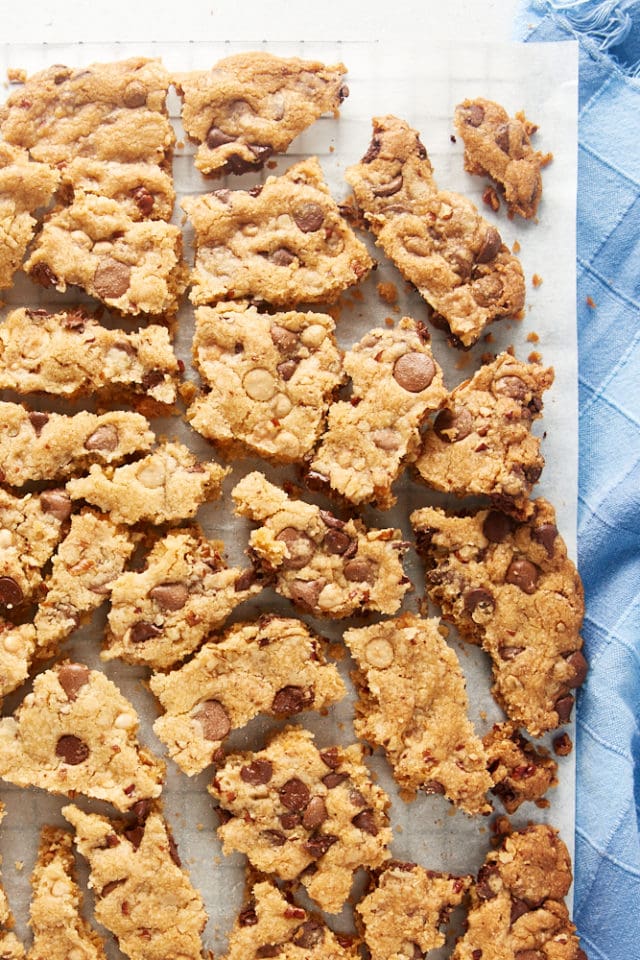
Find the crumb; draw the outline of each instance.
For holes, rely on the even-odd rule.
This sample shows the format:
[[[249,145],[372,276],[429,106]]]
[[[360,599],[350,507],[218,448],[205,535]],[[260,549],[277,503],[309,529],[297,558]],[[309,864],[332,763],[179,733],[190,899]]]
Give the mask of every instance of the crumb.
[[[339,662],[345,659],[346,651],[344,645],[338,642],[330,644],[328,649],[329,655],[335,660]]]
[[[592,296],[587,296],[586,301],[587,306],[592,309],[596,309],[596,304],[594,301],[591,297]]]
[[[505,353],[506,352],[510,355],[514,357],[515,357],[515,349],[513,345],[509,345],[506,349]]]
[[[486,711],[482,710],[480,712],[480,719],[484,722],[486,722],[487,718],[487,716]]]
[[[527,359],[529,363],[540,363],[542,359],[542,355],[537,351],[533,351],[529,354]]]
[[[396,833],[401,834],[403,833],[403,829],[404,829],[402,824],[397,824],[395,828]]]
[[[437,628],[439,633],[444,639],[448,638],[450,632],[449,627],[445,624],[441,622]]]
[[[266,165],[269,170],[275,170],[277,166],[277,162],[274,160],[269,160]]]
[[[482,195],[482,201],[496,213],[500,207],[500,199],[495,189],[491,186],[487,186]]]
[[[483,365],[491,363],[496,358],[493,354],[489,352],[484,352],[486,353],[481,354],[480,359],[481,364]]]
[[[550,807],[550,801],[545,798],[538,798],[535,802],[536,806],[541,809],[546,809]]]
[[[179,393],[185,404],[190,404],[195,398],[198,391],[195,383],[191,381],[184,381],[179,387]]]
[[[178,140],[176,143],[176,147],[179,151],[180,150],[184,149],[185,145],[185,144],[184,140]]]
[[[455,143],[457,142],[456,138],[454,134],[451,134],[450,137],[450,141],[451,143]]]
[[[521,249],[521,246],[518,240],[516,239],[513,244],[512,247],[512,252],[515,254],[519,253]]]
[[[25,83],[27,78],[27,73],[25,69],[21,68],[7,68],[7,78],[10,83],[14,83],[18,84]]]
[[[214,856],[213,861],[216,865],[216,866],[220,866],[222,862],[222,858],[218,855]]]
[[[528,334],[526,338],[528,342],[534,343],[538,343],[540,339],[539,335],[535,332],[534,333],[533,331]]]
[[[501,837],[507,835],[511,832],[511,825],[508,817],[504,815],[501,815],[496,817],[491,825],[491,829],[494,835]]]
[[[23,870],[24,866],[24,861],[20,860],[16,860],[14,864],[15,870],[19,872]]]
[[[490,344],[495,342],[495,337],[493,333],[492,332],[488,332],[483,338],[484,342]]]
[[[553,738],[553,750],[556,755],[562,757],[567,756],[572,752],[573,746],[571,739],[567,733],[563,733]]]
[[[388,316],[384,318],[384,322],[387,327],[393,327],[394,325],[394,320],[392,317]]]
[[[330,145],[329,147],[329,151],[330,153],[334,153],[335,151],[335,147],[334,145]]]
[[[204,828],[204,824],[200,822],[196,824],[196,828],[198,831],[202,831]]]
[[[534,273],[532,277],[532,285],[535,287],[533,288],[537,288],[543,283],[543,279],[536,273]]]
[[[376,287],[379,298],[389,304],[394,304],[397,302],[398,294],[397,288],[395,284],[391,282],[379,282]]]

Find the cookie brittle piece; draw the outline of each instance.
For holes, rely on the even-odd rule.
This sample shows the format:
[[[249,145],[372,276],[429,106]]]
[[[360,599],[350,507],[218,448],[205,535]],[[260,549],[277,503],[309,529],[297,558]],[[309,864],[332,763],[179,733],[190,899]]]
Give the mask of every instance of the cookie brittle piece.
[[[14,924],[14,919],[8,903],[4,889],[0,881],[0,950],[3,960],[23,960],[25,953],[23,946],[12,931]],[[0,822],[4,819],[5,813],[5,805],[0,801]]]
[[[171,220],[175,198],[175,192],[170,174],[154,163],[136,162],[123,163],[116,160],[100,160],[89,157],[76,157],[61,170],[61,196],[66,205],[71,204],[76,193],[93,194],[115,200],[132,220]]]
[[[457,943],[452,954],[452,960],[475,960],[479,957],[506,957],[527,960],[541,957],[556,960],[586,960],[563,900],[569,890],[572,878],[569,854],[565,845],[552,827],[545,825],[532,825],[505,838],[501,847],[489,853],[471,890],[471,905],[467,918],[467,931]]]
[[[199,145],[195,160],[196,167],[204,174],[242,173],[260,168],[272,154],[286,152],[292,140],[327,111],[336,113],[349,91],[343,81],[347,69],[342,63],[330,67],[316,61],[304,61],[297,58],[286,59],[262,52],[248,52],[228,57],[220,61],[209,71],[197,71],[175,75],[174,81],[183,100],[182,119],[185,131]]]
[[[412,513],[411,522],[416,532],[418,550],[427,562],[426,587],[430,599],[441,606],[445,619],[452,621],[465,639],[480,644],[492,658],[494,684],[492,693],[509,718],[536,737],[569,721],[574,699],[570,691],[583,683],[587,669],[579,633],[584,611],[582,583],[556,527],[554,509],[545,499],[537,499],[528,520],[520,523],[502,512],[484,510],[465,516],[450,515],[436,508],[423,508]]]
[[[357,519],[342,520],[314,505],[289,498],[285,492],[267,481],[262,474],[255,472],[243,478],[232,491],[237,513],[263,523],[250,537],[250,551],[267,574],[275,574],[276,591],[294,602],[301,610],[319,617],[342,618],[365,610],[391,614],[397,611],[410,584],[403,571],[402,554],[407,545],[403,542],[397,529],[368,529]]]
[[[541,168],[547,165],[552,159],[552,154],[535,151],[531,145],[530,138],[538,129],[536,125],[527,120],[522,112],[511,119],[502,105],[483,98],[464,101],[457,106],[455,112],[455,127],[464,142],[465,150],[464,156],[465,168],[469,173],[490,176],[502,190],[511,215],[517,214],[526,219],[535,217],[542,192]]]
[[[27,677],[35,652],[35,629],[33,625],[28,623],[17,626],[10,622],[0,618],[0,706],[4,697],[9,693],[18,688]]]
[[[343,218],[330,194],[317,159],[309,158],[294,165],[281,176],[272,176],[251,191],[222,189],[206,195],[184,198],[182,205],[193,225],[196,237],[196,258],[191,280],[191,300],[198,305],[224,300],[249,298],[260,299],[276,306],[292,307],[301,302],[310,303],[333,301],[347,288],[363,279],[373,265],[370,255]]]
[[[106,800],[120,810],[127,810],[140,799],[159,797],[165,772],[165,765],[139,744],[137,739],[138,717],[133,707],[103,673],[89,670],[84,664],[66,662],[37,676],[33,684],[33,692],[27,695],[13,716],[0,719],[0,778],[20,786],[36,786],[53,793],[71,796],[80,793],[89,797]]]
[[[373,960],[399,960],[426,956],[428,952],[445,944],[445,937],[440,928],[447,921],[450,911],[460,905],[471,884],[471,877],[460,877],[428,870],[412,862],[389,861],[377,874],[366,897],[356,907],[359,922],[364,932],[364,939]]]
[[[109,517],[86,509],[72,517],[68,534],[60,544],[52,562],[52,571],[45,584],[46,594],[39,604],[34,620],[39,657],[54,656],[61,640],[75,630],[84,619],[102,604],[109,595],[112,583],[121,573],[135,546],[135,542],[128,528],[117,524]]]
[[[87,476],[69,482],[66,487],[72,499],[84,499],[110,515],[114,522],[132,524],[144,521],[159,524],[193,517],[202,502],[216,499],[220,494],[221,483],[228,471],[213,462],[199,463],[185,445],[166,442],[141,460],[112,469],[93,464]]]
[[[228,568],[223,559],[224,543],[207,540],[198,529],[177,529],[169,532],[155,544],[147,557],[143,571],[126,571],[112,585],[108,632],[102,658],[108,660],[119,657],[130,663],[141,663],[160,670],[170,667],[196,650],[210,631],[220,627],[238,604],[261,591],[262,587],[252,569]]]
[[[397,501],[390,488],[400,473],[404,460],[416,454],[420,441],[419,427],[429,413],[437,408],[446,395],[440,368],[434,359],[428,344],[429,336],[424,327],[405,316],[396,328],[378,328],[371,331],[345,354],[344,367],[352,382],[352,395],[349,401],[336,402],[330,407],[327,429],[311,462],[309,480],[330,489],[355,504],[373,502],[382,510],[390,507]]]
[[[291,900],[270,880],[257,875],[248,881],[246,901],[230,934],[228,951],[221,960],[256,960],[263,957],[276,956],[292,960],[358,960],[360,955],[349,936],[332,932],[319,915],[306,911]]]
[[[549,788],[557,784],[557,764],[544,747],[537,748],[521,734],[516,725],[510,722],[496,723],[483,739],[488,761],[488,769],[494,784],[491,792],[499,797],[508,814],[513,814],[524,801],[533,801],[540,807],[548,806],[548,801],[542,799]]]
[[[265,750],[255,753],[231,754],[217,772],[209,791],[230,816],[218,829],[225,854],[235,850],[243,852],[257,869],[287,880],[301,879],[310,896],[328,913],[339,912],[350,893],[354,871],[363,866],[374,868],[386,859],[391,833],[386,812],[389,801],[383,790],[374,784],[364,763],[361,746],[317,748],[309,731],[290,726],[273,736]]]
[[[294,716],[305,710],[322,710],[341,699],[346,691],[336,667],[325,660],[326,642],[311,633],[302,621],[265,614],[257,622],[235,624],[220,637],[212,637],[187,664],[168,673],[155,673],[150,680],[150,687],[166,712],[154,723],[154,731],[181,769],[190,776],[200,772],[212,762],[223,759],[220,749],[229,732],[242,727],[261,712],[278,718]]]
[[[142,313],[156,316],[175,313],[179,298],[186,286],[186,267],[182,259],[182,235],[179,227],[160,220],[134,221],[118,201],[77,191],[70,206],[59,208],[49,215],[32,248],[24,269],[42,286],[64,292],[68,285],[76,285],[123,315],[136,316]]]
[[[197,308],[193,348],[194,363],[205,385],[204,393],[193,402],[186,417],[198,432],[229,452],[245,449],[278,462],[299,462],[315,445],[322,430],[331,396],[343,378],[340,352],[334,339],[334,320],[326,314],[293,312],[266,314],[245,302]]]
[[[149,325],[132,334],[116,329],[108,329],[80,311],[49,313],[45,310],[31,310],[22,308],[12,312],[0,326],[0,389],[10,389],[23,394],[40,391],[69,399],[107,389],[114,390],[121,396],[123,388],[146,395],[159,403],[172,404],[176,398],[176,382],[179,366],[172,347],[168,330],[161,325]]]
[[[485,797],[492,784],[487,768],[487,757],[482,743],[469,719],[465,680],[457,658],[438,631],[438,621],[421,619],[411,614],[363,628],[346,630],[344,640],[359,666],[353,676],[359,696],[354,726],[358,736],[384,748],[396,780],[409,799],[414,799],[418,788],[429,794],[443,794],[453,803],[469,814],[488,813],[492,810]]]
[[[59,173],[45,164],[30,162],[27,152],[0,142],[0,290],[11,287],[15,272],[19,269],[28,244],[33,237],[36,221],[32,213],[50,202],[59,179]]]
[[[201,935],[207,919],[201,896],[193,886],[186,871],[182,867],[168,826],[158,810],[143,802],[135,806],[139,815],[138,822],[112,821],[103,816],[85,813],[73,805],[64,806],[62,813],[75,828],[77,850],[88,860],[90,871],[89,886],[94,890],[96,919],[117,938],[120,950],[132,960],[165,960],[169,957],[185,960],[201,960],[203,953]]]
[[[413,283],[441,320],[446,322],[456,344],[471,347],[489,323],[500,318],[517,316],[524,305],[525,284],[520,262],[508,250],[496,229],[485,220],[471,201],[456,193],[438,190],[426,151],[417,134],[407,123],[391,115],[373,120],[374,133],[369,149],[360,163],[349,168],[344,175],[354,190],[357,203],[376,236],[376,242],[395,263],[404,277]]]
[[[425,437],[416,465],[420,477],[432,488],[461,496],[484,494],[490,496],[495,505],[516,515],[526,516],[531,508],[528,498],[542,471],[544,459],[540,452],[540,439],[531,434],[532,423],[541,416],[543,392],[552,385],[554,369],[520,361],[505,352],[480,368],[470,380],[466,380],[452,391]]]
[[[124,162],[168,163],[175,138],[165,107],[169,76],[159,60],[136,57],[114,63],[94,64],[74,70],[62,65],[54,65],[33,75],[11,95],[0,109],[0,130],[5,141],[27,148],[35,159],[62,166],[77,156]]]
[[[54,480],[87,470],[94,463],[110,464],[120,462],[131,454],[150,449],[155,438],[145,417],[134,412],[114,411],[99,415],[83,411],[73,415],[31,411],[20,404],[0,401],[0,482],[18,487],[32,480]]]
[[[33,933],[33,944],[27,956],[29,960],[66,960],[77,957],[86,960],[106,960],[104,941],[82,916],[83,897],[77,881],[72,848],[72,837],[69,832],[55,827],[46,826],[42,829],[37,861],[31,877],[33,895],[30,907],[30,923]]]

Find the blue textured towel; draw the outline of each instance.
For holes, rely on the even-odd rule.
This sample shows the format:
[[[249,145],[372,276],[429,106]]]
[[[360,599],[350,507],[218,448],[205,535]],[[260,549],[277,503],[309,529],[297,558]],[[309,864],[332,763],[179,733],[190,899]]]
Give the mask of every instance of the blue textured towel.
[[[588,601],[584,633],[590,674],[578,701],[575,919],[589,960],[640,960],[640,2],[538,0],[521,6],[517,23],[518,37],[531,41],[578,39],[580,46],[580,74],[577,253],[577,301],[579,356],[580,426],[578,559]]]

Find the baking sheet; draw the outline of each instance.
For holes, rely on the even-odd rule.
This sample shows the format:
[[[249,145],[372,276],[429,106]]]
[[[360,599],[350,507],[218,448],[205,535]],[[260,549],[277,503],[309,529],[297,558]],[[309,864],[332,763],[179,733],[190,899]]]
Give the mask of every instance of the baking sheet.
[[[468,194],[497,226],[509,247],[517,239],[528,284],[525,320],[494,324],[489,344],[482,342],[467,354],[451,349],[443,332],[433,329],[433,347],[449,389],[476,370],[483,351],[497,352],[511,345],[522,359],[535,351],[556,368],[555,384],[545,397],[544,417],[534,429],[545,436],[542,449],[548,463],[535,492],[550,499],[558,511],[558,527],[575,559],[577,480],[577,366],[575,300],[575,238],[577,59],[575,44],[509,45],[486,43],[431,46],[426,38],[416,38],[399,47],[376,43],[148,43],[0,46],[0,77],[11,67],[24,67],[29,73],[57,62],[77,66],[139,54],[161,57],[170,70],[206,69],[222,57],[245,50],[266,49],[280,55],[346,62],[351,95],[342,107],[340,120],[326,116],[296,140],[273,172],[282,171],[302,156],[318,155],[335,198],[348,196],[343,170],[362,156],[370,140],[372,116],[393,112],[419,129],[432,161],[438,186]],[[462,99],[478,95],[497,100],[511,113],[521,109],[541,127],[535,145],[554,152],[554,162],[543,171],[544,195],[537,223],[508,220],[504,206],[496,215],[480,201],[486,181],[463,173],[462,142],[451,141],[453,107]],[[206,789],[213,769],[189,780],[169,761],[164,803],[183,861],[204,897],[210,921],[203,937],[206,947],[223,953],[243,890],[242,856],[223,857],[215,833],[217,819]],[[393,855],[438,870],[475,873],[489,846],[489,820],[459,813],[441,797],[420,796],[410,805],[399,798],[383,755],[376,750],[369,764],[392,799]],[[29,881],[41,823],[65,823],[58,812],[66,800],[1,784],[0,795],[8,810],[0,835],[4,882],[16,920],[16,931],[28,945]],[[345,349],[388,316],[427,319],[428,309],[377,251],[380,266],[358,290],[341,298],[337,338]],[[160,754],[164,753],[150,726],[157,715],[156,702],[143,683],[148,671],[116,662],[100,663],[99,648],[106,617],[104,608],[64,646],[63,653],[104,671],[134,703],[142,718],[140,740]],[[234,464],[222,501],[202,507],[198,517],[207,535],[225,540],[230,562],[241,562],[252,524],[233,517],[228,491],[246,472],[258,468],[276,482],[295,476],[292,470],[249,459]],[[453,630],[449,638],[467,676],[471,715],[481,734],[502,715],[490,696],[488,659],[476,648],[458,641]],[[518,827],[534,819],[554,824],[572,849],[574,821],[574,756],[559,760],[560,784],[552,793],[548,811],[526,803],[512,819]],[[366,508],[362,516],[373,526],[400,526],[411,540],[408,514],[417,507],[444,500],[404,478],[397,486],[400,504],[388,513]],[[321,746],[354,740],[351,702],[343,701],[326,718],[307,712],[297,721],[314,730]],[[19,276],[0,315],[17,306],[48,306],[89,301],[75,290],[57,298]],[[174,171],[178,195],[208,191],[224,184],[206,180],[193,168],[193,146],[187,143],[175,150]],[[185,441],[202,459],[212,457],[212,448],[179,419],[154,421],[156,431]],[[258,748],[276,722],[260,717],[228,740],[227,749]],[[229,622],[274,610],[292,613],[292,607],[266,590],[259,597],[239,608]],[[193,312],[185,305],[178,318],[177,351],[186,364],[185,377],[198,380],[189,362]],[[414,611],[422,594],[423,570],[412,551],[405,564],[416,589],[404,606]],[[304,617],[322,635],[338,640],[351,619],[334,624]],[[381,301],[375,287],[386,280],[397,284],[398,310]],[[262,180],[270,171],[230,178],[229,185],[247,187]],[[27,399],[35,408],[75,411],[81,404],[61,406],[36,397]],[[328,918],[333,928],[350,929],[352,912],[347,907],[341,916]],[[183,138],[179,120],[179,101],[172,90],[169,104],[180,142]],[[3,713],[10,713],[26,693],[27,686],[5,700]],[[108,812],[107,805],[78,800],[83,807]],[[345,657],[339,665],[346,679],[352,663]],[[187,256],[191,257],[189,229],[185,228]],[[120,956],[108,934],[110,956]],[[179,206],[173,220],[182,222]],[[327,506],[321,496],[308,497]],[[496,813],[504,813],[496,799]]]

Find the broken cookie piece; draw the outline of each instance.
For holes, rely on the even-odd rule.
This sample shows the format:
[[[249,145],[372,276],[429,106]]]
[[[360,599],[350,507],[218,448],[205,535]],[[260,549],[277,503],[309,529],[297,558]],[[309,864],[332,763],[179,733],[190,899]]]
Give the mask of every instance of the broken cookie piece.
[[[483,739],[488,761],[488,769],[494,784],[491,792],[498,796],[507,812],[512,815],[524,801],[534,801],[538,807],[549,806],[549,801],[544,799],[546,792],[557,784],[557,764],[544,747],[536,747],[521,734],[516,725],[510,722],[496,723]]]
[[[120,162],[116,160],[102,160],[82,156],[74,159],[62,168],[60,198],[67,205],[71,204],[77,190],[82,194],[92,194],[114,200],[133,221],[149,219],[170,221],[172,216],[175,194],[171,175],[156,164],[147,162]]]

